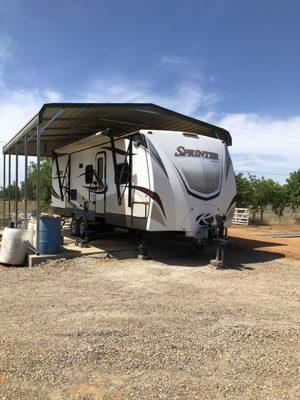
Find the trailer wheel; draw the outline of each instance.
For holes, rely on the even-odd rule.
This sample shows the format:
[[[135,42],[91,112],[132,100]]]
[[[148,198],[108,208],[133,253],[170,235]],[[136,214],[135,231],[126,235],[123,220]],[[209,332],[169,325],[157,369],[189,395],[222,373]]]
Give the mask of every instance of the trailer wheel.
[[[193,243],[195,247],[199,250],[202,250],[204,246],[204,241],[200,239],[201,240],[197,239],[194,239]]]
[[[201,250],[204,248],[204,244],[203,243],[195,242],[194,245],[196,249]]]
[[[70,228],[71,232],[71,236],[72,235],[76,237],[80,236],[79,235],[79,226],[78,221],[73,215],[71,222]]]
[[[85,238],[88,228],[88,222],[85,218],[81,217],[83,218],[80,218],[79,223],[79,235],[81,238]]]
[[[131,235],[135,237],[140,237],[142,236],[142,232],[141,231],[129,228],[128,231],[130,234]]]

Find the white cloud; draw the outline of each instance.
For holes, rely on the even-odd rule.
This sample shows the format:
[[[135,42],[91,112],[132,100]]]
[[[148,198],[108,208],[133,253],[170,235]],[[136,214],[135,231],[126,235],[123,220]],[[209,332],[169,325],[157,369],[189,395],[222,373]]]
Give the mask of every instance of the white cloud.
[[[110,78],[111,79],[96,80],[85,95],[97,101],[120,102],[152,102],[177,111],[215,124],[229,130],[233,138],[233,145],[230,149],[236,170],[249,171],[255,171],[258,176],[263,172],[269,172],[274,174],[272,178],[283,182],[287,176],[282,174],[286,174],[300,167],[299,159],[300,143],[300,116],[283,119],[252,113],[232,113],[221,116],[216,110],[219,97],[212,92],[205,92],[198,82],[179,82],[169,93],[164,94],[156,90],[151,83]]]
[[[228,114],[216,120],[216,123],[230,131],[233,138],[233,145],[231,151],[234,160],[235,168],[238,170],[260,171],[278,174],[274,177],[283,182],[286,177],[280,174],[286,174],[300,167],[299,157],[300,145],[300,116],[293,117],[282,119],[256,114],[255,113],[243,114],[235,113],[237,114]]]
[[[10,48],[13,42],[12,38],[9,35],[3,34],[1,35],[0,36],[0,61],[3,62],[11,58],[11,55]]]
[[[3,181],[2,172],[3,159],[2,150],[3,145],[26,124],[41,107],[46,102],[57,102],[62,100],[62,96],[56,91],[50,88],[42,90],[38,88],[33,87],[29,90],[27,85],[23,90],[22,85],[18,87],[16,83],[13,83],[9,80],[5,79],[8,68],[14,58],[11,49],[13,42],[12,38],[8,35],[2,34],[0,37],[0,176],[0,187]],[[20,179],[22,179],[24,174],[24,164],[21,156],[20,161]],[[14,161],[12,161],[12,181],[14,178]]]
[[[205,92],[202,88],[200,84],[188,81],[178,81],[168,93],[162,93],[156,86],[156,82],[152,81],[122,79],[118,77],[109,77],[111,78],[99,79],[94,81],[90,84],[85,96],[93,101],[106,102],[148,102],[157,104],[177,111],[189,115],[210,112],[210,109],[217,103],[219,99],[218,95],[212,92]]]
[[[1,35],[0,36],[0,88],[3,87],[3,82],[1,81],[4,75],[5,67],[5,63],[9,61],[10,60],[12,56],[10,50],[10,48],[12,44],[12,39],[9,35],[3,34]]]
[[[171,55],[162,55],[159,63],[162,65],[167,65],[180,66],[189,64],[189,60],[184,57]]]
[[[3,181],[2,172],[3,159],[2,150],[3,145],[8,142],[10,138],[14,136],[39,110],[45,102],[55,102],[63,100],[58,92],[48,89],[44,91],[37,89],[28,90],[16,89],[11,90],[7,87],[4,87],[0,92],[0,187]],[[20,178],[22,181],[24,174],[24,164],[21,156],[19,169],[20,173]],[[14,161],[12,161],[12,181],[14,178]]]
[[[111,76],[91,81],[80,95],[85,97],[85,101],[96,102],[151,102],[223,127],[231,132],[233,139],[233,144],[231,152],[236,170],[251,171],[264,171],[276,174],[273,178],[284,181],[285,177],[281,175],[299,168],[300,132],[300,116],[282,119],[253,113],[234,113],[223,115],[217,112],[220,95],[210,88],[213,78],[205,77],[200,68],[194,66],[188,59],[177,56],[164,55],[148,76],[142,79],[126,76]],[[52,88],[27,90],[12,88],[6,83],[0,92],[0,141],[8,141],[40,108],[44,102],[52,102],[67,101],[64,96]],[[12,43],[10,39],[4,39],[0,37],[0,77],[5,68],[11,57],[9,50]],[[171,74],[173,78],[168,91],[162,91],[158,78],[163,68],[166,75]],[[68,96],[68,101],[82,101],[82,99]],[[2,180],[0,175],[0,186]]]
[[[10,90],[8,87],[0,93],[0,141],[7,141],[24,125],[32,118],[34,114],[38,112],[42,105],[46,102],[54,102],[58,101],[62,98],[58,92],[47,89],[43,91],[36,89],[28,90],[16,89]]]

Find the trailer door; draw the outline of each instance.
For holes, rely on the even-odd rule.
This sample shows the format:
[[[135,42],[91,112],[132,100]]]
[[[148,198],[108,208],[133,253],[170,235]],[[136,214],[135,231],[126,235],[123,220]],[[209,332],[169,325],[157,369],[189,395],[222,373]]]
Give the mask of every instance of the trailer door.
[[[97,184],[97,188],[95,192],[96,206],[96,214],[103,214],[105,213],[106,203],[106,190],[107,186],[106,179],[106,154],[105,152],[101,152],[97,154],[96,159],[96,166]]]

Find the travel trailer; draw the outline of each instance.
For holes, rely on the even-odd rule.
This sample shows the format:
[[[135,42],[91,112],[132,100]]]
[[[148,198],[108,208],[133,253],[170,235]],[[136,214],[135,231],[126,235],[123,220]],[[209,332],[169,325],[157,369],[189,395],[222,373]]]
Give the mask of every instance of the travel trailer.
[[[29,156],[35,156],[37,160],[36,209],[36,236],[40,235],[41,201],[40,197],[41,187],[40,173],[41,157],[53,158],[52,175],[52,206],[55,213],[63,217],[70,217],[72,235],[90,238],[93,231],[108,231],[118,227],[149,237],[156,232],[175,233],[193,239],[200,248],[206,241],[217,243],[216,264],[221,266],[227,241],[226,232],[234,213],[236,197],[235,177],[228,149],[232,142],[230,133],[224,129],[151,103],[51,103],[43,105],[39,112],[3,147],[3,180],[5,188],[6,162],[8,157],[8,183],[11,183],[11,155],[15,155],[16,179],[18,175],[18,158],[23,154],[25,158],[25,175],[24,186],[25,198],[24,209],[27,216],[27,166]],[[18,224],[18,202],[15,198],[15,224]],[[7,220],[11,222],[11,204],[9,199]],[[40,252],[40,242],[37,240],[36,253]],[[3,213],[4,222],[6,217],[4,202]],[[140,246],[140,251],[144,252],[145,246]]]
[[[52,206],[55,213],[65,217],[71,217],[71,234],[83,237],[93,229],[105,231],[118,226],[132,231],[163,232],[181,233],[196,240],[200,245],[207,240],[218,240],[219,250],[223,248],[226,241],[225,230],[231,223],[235,209],[236,189],[235,176],[226,141],[218,138],[205,136],[198,133],[169,130],[158,130],[144,129],[122,135],[114,136],[113,130],[107,129],[85,138],[55,149],[52,170]]]

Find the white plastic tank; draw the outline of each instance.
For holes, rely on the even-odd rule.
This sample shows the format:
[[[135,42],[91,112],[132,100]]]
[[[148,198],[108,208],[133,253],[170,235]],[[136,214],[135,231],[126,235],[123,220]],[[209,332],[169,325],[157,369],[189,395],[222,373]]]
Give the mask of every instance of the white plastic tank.
[[[29,240],[31,245],[35,248],[36,248],[36,220],[35,220],[32,219],[28,221],[28,229],[30,237]]]
[[[30,239],[30,233],[28,230],[24,230],[12,228],[5,227],[4,231],[3,231],[1,247],[0,252],[0,263],[12,265],[21,265],[24,263],[27,250]]]

